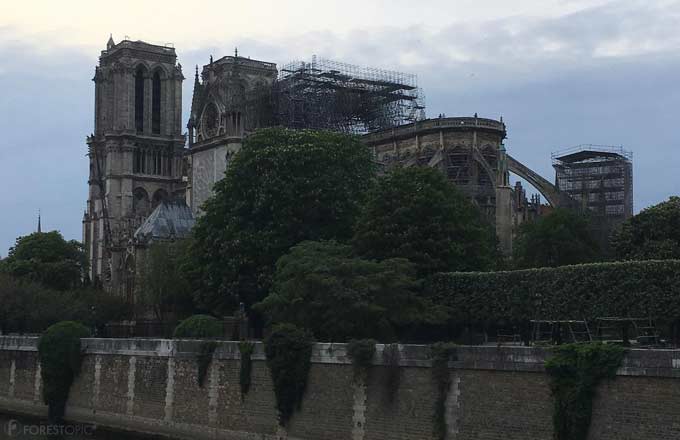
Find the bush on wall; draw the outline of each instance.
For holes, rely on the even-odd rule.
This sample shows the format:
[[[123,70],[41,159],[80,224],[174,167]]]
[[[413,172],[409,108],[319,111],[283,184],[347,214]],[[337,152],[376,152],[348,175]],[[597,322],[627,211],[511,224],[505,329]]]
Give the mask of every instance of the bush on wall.
[[[313,342],[308,333],[291,324],[280,324],[275,327],[270,335],[265,341],[265,352],[269,369],[271,373],[275,393],[280,425],[285,426],[293,415],[294,411],[300,409],[307,383],[308,376],[311,365],[311,358]]]
[[[239,380],[242,400],[244,400],[250,388],[251,383],[252,365],[252,361],[251,357],[255,347],[255,343],[248,341],[242,341],[239,343],[240,361],[240,369]]]
[[[360,380],[366,376],[371,365],[376,352],[376,341],[373,339],[362,339],[358,340],[352,339],[347,345],[347,353],[352,360],[355,380]]]
[[[174,330],[173,337],[179,339],[215,339],[223,336],[223,327],[221,321],[209,315],[194,315],[182,321]],[[199,348],[199,352],[197,356],[197,383],[202,388],[215,350],[218,345],[216,341],[203,341]]]
[[[478,324],[488,321],[525,321],[533,319],[593,319],[604,316],[616,316],[651,317],[662,320],[672,320],[680,318],[680,260],[650,261],[603,263],[491,273],[444,273],[435,275],[428,280],[426,292],[439,303],[450,307],[452,311],[451,320],[463,323]]]
[[[82,359],[81,348],[81,338],[86,338],[90,336],[90,331],[80,323],[71,321],[63,321],[49,327],[41,337],[38,346],[39,357],[41,366],[41,375],[43,383],[43,402],[48,405],[48,418],[51,423],[62,423],[66,404],[71,386],[80,371]]]
[[[392,344],[386,344],[382,354],[383,360],[386,370],[385,374],[386,392],[387,403],[392,404],[399,389],[401,378],[401,371],[400,364],[401,356],[398,343],[394,343]]]
[[[587,440],[592,414],[592,400],[595,394],[598,383],[607,378],[613,379],[626,351],[622,347],[614,345],[607,345],[600,343],[568,344],[552,348],[553,354],[545,363],[546,371],[551,377],[550,387],[554,398],[554,411],[553,415],[554,435],[554,440]]]

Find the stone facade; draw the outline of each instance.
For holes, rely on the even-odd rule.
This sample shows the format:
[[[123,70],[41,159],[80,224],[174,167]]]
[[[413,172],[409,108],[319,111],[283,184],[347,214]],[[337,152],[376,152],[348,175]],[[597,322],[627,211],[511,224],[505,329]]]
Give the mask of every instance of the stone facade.
[[[506,127],[503,121],[482,118],[476,117],[462,117],[429,119],[387,130],[375,132],[363,136],[364,142],[371,147],[378,162],[388,169],[398,166],[427,166],[439,169],[464,194],[477,205],[495,227],[503,252],[509,255],[512,251],[512,238],[520,224],[535,217],[540,211],[540,200],[533,198],[529,202],[521,185],[512,188],[509,183],[509,171],[518,171],[510,167],[512,158],[508,156],[503,142],[506,136]]]
[[[212,193],[214,184],[222,178],[234,154],[240,150],[244,138],[258,128],[276,125],[274,92],[277,88],[277,68],[275,64],[234,55],[223,57],[196,70],[191,110],[187,126],[188,136],[182,134],[181,85],[184,78],[174,48],[127,40],[117,44],[110,38],[95,70],[95,132],[87,138],[90,167],[87,209],[83,219],[83,240],[90,264],[90,278],[111,292],[125,296],[133,304],[138,263],[136,231],[163,200],[183,198],[195,218],[201,214],[201,207]],[[398,164],[405,166],[421,165],[438,168],[483,211],[496,229],[502,250],[509,255],[512,250],[512,237],[520,224],[540,214],[542,208],[539,199],[527,200],[523,188],[509,186],[509,172],[514,172],[535,185],[552,205],[556,206],[559,197],[553,185],[508,155],[503,144],[507,129],[502,121],[480,118],[445,118],[428,119],[364,135],[362,140],[373,149],[376,159],[388,169]]]
[[[127,40],[116,44],[110,39],[106,50],[102,51],[99,64],[95,71],[95,118],[94,133],[87,138],[90,165],[88,202],[83,221],[83,241],[90,259],[90,278],[118,294],[132,296],[132,280],[134,272],[134,260],[131,256],[131,240],[135,231],[158,203],[173,196],[184,194],[183,169],[183,148],[185,140],[181,132],[181,85],[184,78],[174,48]]]
[[[277,76],[276,64],[239,57],[236,52],[235,56],[226,56],[216,61],[211,58],[210,63],[204,66],[199,80],[198,67],[196,72],[191,112],[187,126],[189,139],[188,161],[189,175],[186,199],[194,215],[199,215],[202,204],[211,196],[214,183],[223,178],[230,157],[240,149],[243,137],[257,128],[271,125],[269,114],[265,109],[270,99],[272,86]]]
[[[433,438],[436,393],[427,346],[401,345],[400,382],[390,402],[380,345],[367,377],[356,379],[344,344],[319,343],[314,347],[308,385],[301,411],[295,413],[286,429],[278,428],[274,394],[261,343],[257,344],[253,357],[252,384],[250,392],[241,400],[239,384],[239,350],[236,342],[221,342],[209,368],[203,389],[197,385],[197,356],[201,341],[84,339],[85,354],[81,373],[73,384],[66,413],[67,419],[119,429],[190,439],[285,439],[420,440]],[[524,347],[462,346],[457,349],[456,360],[450,362],[451,385],[446,403],[447,439],[551,440],[553,403],[543,365],[546,355],[544,349]],[[589,439],[662,440],[679,438],[677,415],[680,411],[680,350],[630,350],[615,380],[600,384],[593,406],[593,418]],[[0,411],[45,417],[46,409],[41,400],[41,385],[36,349],[37,337],[0,337]]]

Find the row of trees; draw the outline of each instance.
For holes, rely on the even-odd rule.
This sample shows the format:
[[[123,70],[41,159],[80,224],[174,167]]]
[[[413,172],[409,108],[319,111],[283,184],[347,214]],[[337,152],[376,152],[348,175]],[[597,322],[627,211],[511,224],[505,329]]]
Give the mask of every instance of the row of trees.
[[[0,261],[0,332],[39,333],[54,323],[64,320],[78,320],[96,330],[101,330],[107,322],[129,316],[130,310],[122,299],[106,295],[87,282],[86,269],[86,257],[80,244],[74,241],[66,241],[57,231],[43,233],[36,233],[17,239],[16,244],[10,251],[8,257]]]
[[[368,149],[357,138],[329,132],[265,129],[250,135],[206,204],[190,241],[154,244],[138,273],[139,304],[163,320],[167,311],[180,318],[197,312],[219,316],[232,313],[243,302],[251,315],[275,322],[292,322],[312,330],[321,339],[343,340],[354,337],[377,337],[384,339],[426,337],[450,311],[428,300],[422,291],[423,280],[437,272],[476,271],[575,264],[603,259],[585,217],[562,209],[523,226],[515,243],[515,256],[510,264],[499,256],[494,230],[477,209],[438,171],[423,167],[397,169],[380,175]],[[37,283],[62,298],[85,288],[86,261],[78,243],[64,241],[57,232],[23,237],[0,264],[0,272],[10,275],[5,284],[24,279],[23,288],[35,291]],[[677,224],[680,218],[680,199],[675,198],[644,211],[625,224],[612,240],[617,258],[677,258],[680,240]]]
[[[680,197],[671,197],[669,200],[645,209],[625,222],[609,236],[610,248],[607,252],[599,247],[588,216],[564,209],[559,209],[534,221],[522,225],[514,245],[513,267],[518,268],[552,267],[591,262],[660,259],[680,259]]]
[[[397,169],[379,176],[367,149],[358,139],[334,133],[273,129],[260,131],[248,139],[205,207],[205,215],[198,221],[186,266],[196,308],[207,313],[226,313],[242,301],[251,312],[261,313],[271,322],[292,322],[313,331],[318,338],[341,341],[352,337],[407,338],[427,338],[449,312],[445,307],[431,303],[422,292],[422,281],[436,272],[477,271],[563,265],[605,260],[585,216],[561,209],[521,227],[511,263],[499,257],[493,228],[480,213],[439,171],[426,168]],[[658,258],[657,249],[673,248],[673,244],[656,242],[665,231],[646,224],[670,220],[670,214],[658,215],[667,209],[678,210],[674,199],[656,208],[645,211],[627,223],[615,237],[613,249],[617,258]],[[647,229],[636,244],[634,237],[644,223]]]
[[[379,337],[389,340],[444,317],[444,313],[421,295],[421,280],[434,273],[445,270],[492,270],[499,262],[494,231],[477,210],[440,172],[427,168],[398,169],[380,178],[369,151],[358,138],[327,132],[268,129],[252,134],[232,162],[224,179],[216,185],[214,195],[204,206],[205,213],[197,222],[185,269],[198,311],[221,314],[233,311],[242,301],[253,317],[262,314],[271,322],[291,322],[311,330],[321,339],[344,340],[353,337]]]

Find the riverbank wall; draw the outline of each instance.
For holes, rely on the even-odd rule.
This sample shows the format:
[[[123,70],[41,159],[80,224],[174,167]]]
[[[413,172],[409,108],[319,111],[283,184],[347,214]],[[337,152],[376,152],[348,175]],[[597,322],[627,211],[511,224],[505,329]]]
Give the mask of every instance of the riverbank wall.
[[[240,356],[237,342],[221,342],[215,352],[202,387],[197,384],[199,341],[136,339],[83,339],[84,358],[81,372],[71,388],[66,414],[70,421],[96,424],[116,429],[187,439],[283,439],[420,440],[433,438],[437,384],[433,378],[428,346],[400,345],[399,381],[391,381],[382,354],[384,346],[378,345],[374,362],[365,381],[356,378],[344,344],[315,343],[307,389],[301,410],[296,413],[285,429],[278,425],[274,391],[261,344],[256,344],[253,359],[250,391],[242,398],[239,384]],[[553,400],[543,366],[547,353],[541,348],[502,346],[460,346],[450,366],[450,384],[445,405],[447,439],[523,440],[552,439]],[[630,350],[614,380],[608,380],[598,387],[589,439],[645,440],[680,439],[680,350]],[[0,341],[0,412],[46,417],[47,409],[43,403],[36,337],[1,336]]]

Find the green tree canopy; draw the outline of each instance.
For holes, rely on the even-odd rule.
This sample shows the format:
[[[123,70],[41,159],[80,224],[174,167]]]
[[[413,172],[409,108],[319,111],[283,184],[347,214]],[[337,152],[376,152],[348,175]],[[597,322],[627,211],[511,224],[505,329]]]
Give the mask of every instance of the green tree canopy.
[[[105,324],[111,321],[130,318],[130,311],[124,299],[90,287],[81,288],[73,290],[54,290],[37,283],[27,280],[19,280],[9,275],[0,273],[0,330],[4,333],[12,332],[21,333],[40,333],[51,325],[63,320],[77,320],[90,327],[103,331]]]
[[[10,248],[8,256],[0,262],[0,271],[8,273],[17,278],[23,278],[38,282],[53,289],[64,290],[76,287],[81,285],[86,274],[86,258],[81,244],[73,240],[67,242],[58,231],[43,233],[34,233],[17,239],[14,247]]]
[[[224,314],[235,309],[240,301],[249,306],[265,297],[270,287],[276,260],[297,243],[306,240],[349,239],[365,193],[374,176],[375,169],[370,152],[356,137],[330,132],[273,128],[260,130],[248,137],[228,168],[224,179],[215,185],[215,193],[203,207],[205,213],[198,221],[194,231],[195,243],[191,250],[192,260],[188,267],[195,290],[195,302],[200,309]]]
[[[173,333],[173,337],[179,339],[197,339],[218,338],[223,336],[224,332],[222,322],[216,318],[208,315],[192,315],[179,323],[176,327]]]
[[[266,299],[257,306],[274,324],[288,322],[309,330],[320,340],[338,342],[361,338],[373,337],[384,341],[394,339],[400,328],[426,323],[441,323],[447,318],[443,311],[419,296],[414,265],[405,259],[387,259],[379,262],[352,257],[352,247],[331,242],[315,242],[307,241],[294,246],[289,253],[279,259],[272,291]]]
[[[589,229],[587,217],[567,209],[557,209],[547,215],[539,218],[535,221],[524,223],[521,227],[513,246],[515,263],[519,268],[546,267],[553,267],[597,261],[600,256],[600,250]]]
[[[170,314],[175,318],[183,318],[191,314],[193,309],[191,286],[182,268],[190,242],[186,239],[172,242],[155,242],[150,245],[145,254],[138,262],[139,279],[140,285],[138,299],[139,313],[143,314],[152,310],[156,318],[162,321]]]
[[[369,193],[367,202],[357,223],[353,244],[360,255],[370,258],[381,259],[400,257],[406,258],[415,264],[419,275],[423,276],[442,271],[477,271],[492,269],[496,261],[496,239],[492,226],[483,219],[477,208],[451,184],[439,170],[423,167],[398,168],[381,177]]]
[[[617,258],[638,260],[651,259],[680,259],[680,197],[671,197],[669,200],[645,209],[625,222],[618,231],[612,235],[612,244]]]

